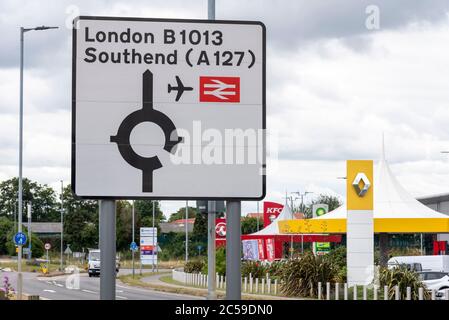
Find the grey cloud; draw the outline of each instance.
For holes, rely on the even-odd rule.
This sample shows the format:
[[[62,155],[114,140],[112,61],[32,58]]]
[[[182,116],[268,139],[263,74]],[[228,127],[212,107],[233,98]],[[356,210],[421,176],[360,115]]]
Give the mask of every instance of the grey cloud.
[[[449,2],[445,0],[424,1],[418,0],[338,0],[316,1],[305,0],[295,1],[259,1],[254,0],[242,2],[232,3],[228,1],[218,2],[217,18],[254,19],[263,21],[267,25],[268,41],[271,45],[278,46],[278,49],[295,48],[306,45],[309,41],[328,38],[348,38],[374,32],[365,28],[365,21],[367,17],[365,10],[368,5],[377,5],[380,10],[380,30],[395,29],[413,22],[422,21],[428,21],[434,23],[444,18],[449,10]]]

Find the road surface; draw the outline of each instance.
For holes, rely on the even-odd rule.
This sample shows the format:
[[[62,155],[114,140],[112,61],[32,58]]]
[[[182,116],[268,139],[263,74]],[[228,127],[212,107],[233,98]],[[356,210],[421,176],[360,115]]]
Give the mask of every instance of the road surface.
[[[95,277],[89,278],[87,274],[79,274],[79,288],[69,288],[76,284],[76,281],[67,281],[69,276],[61,276],[49,278],[40,277],[35,273],[23,272],[23,292],[28,294],[37,295],[43,298],[53,300],[99,300],[100,277]],[[194,296],[160,292],[152,290],[128,286],[121,283],[117,279],[116,286],[116,300],[179,300],[202,299],[204,298]],[[17,273],[13,272],[0,272],[0,278],[2,282],[4,276],[8,276],[11,284],[16,289],[16,279]]]

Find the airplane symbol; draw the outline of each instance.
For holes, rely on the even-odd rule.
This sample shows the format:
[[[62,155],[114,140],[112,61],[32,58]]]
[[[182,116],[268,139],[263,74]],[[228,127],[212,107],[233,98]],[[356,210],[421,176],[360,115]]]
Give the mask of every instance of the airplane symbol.
[[[168,93],[170,93],[172,91],[177,91],[177,94],[175,100],[176,102],[179,101],[179,100],[184,92],[185,91],[192,91],[193,89],[193,87],[188,87],[184,86],[182,82],[178,76],[175,76],[177,84],[177,86],[173,86],[169,84],[168,85]]]

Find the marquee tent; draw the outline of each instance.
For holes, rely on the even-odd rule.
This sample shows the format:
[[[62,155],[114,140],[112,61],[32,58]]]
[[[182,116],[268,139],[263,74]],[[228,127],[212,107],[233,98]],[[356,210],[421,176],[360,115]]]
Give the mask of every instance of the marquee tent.
[[[278,222],[281,221],[304,220],[302,219],[294,219],[294,217],[291,208],[286,204],[277,218],[273,220],[273,222],[260,231],[250,234],[242,235],[242,240],[258,240],[259,246],[264,252],[261,256],[269,259],[270,256],[274,259],[281,259],[285,254],[285,250],[284,246],[290,247],[291,242],[297,243],[318,242],[335,242],[339,243],[342,239],[341,235],[315,234],[302,234],[298,235],[282,234],[279,229]],[[271,255],[268,248],[269,248],[268,243],[272,243],[273,245]]]
[[[435,211],[424,205],[409,194],[400,184],[393,174],[383,154],[382,158],[374,169],[374,208],[373,213],[375,233],[449,233],[449,216]],[[347,212],[345,204],[325,215],[313,219],[301,220],[279,220],[278,225],[279,231],[286,234],[311,233],[320,233],[341,234],[346,232],[346,216]]]

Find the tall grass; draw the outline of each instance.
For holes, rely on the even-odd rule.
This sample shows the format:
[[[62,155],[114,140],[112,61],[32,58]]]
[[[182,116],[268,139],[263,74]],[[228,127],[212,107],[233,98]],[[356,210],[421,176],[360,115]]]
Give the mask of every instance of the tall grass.
[[[299,258],[291,260],[285,263],[282,270],[280,287],[282,293],[288,296],[317,297],[318,293],[317,283],[320,282],[324,284],[328,282],[335,283],[337,273],[336,269],[330,260],[308,253]]]

